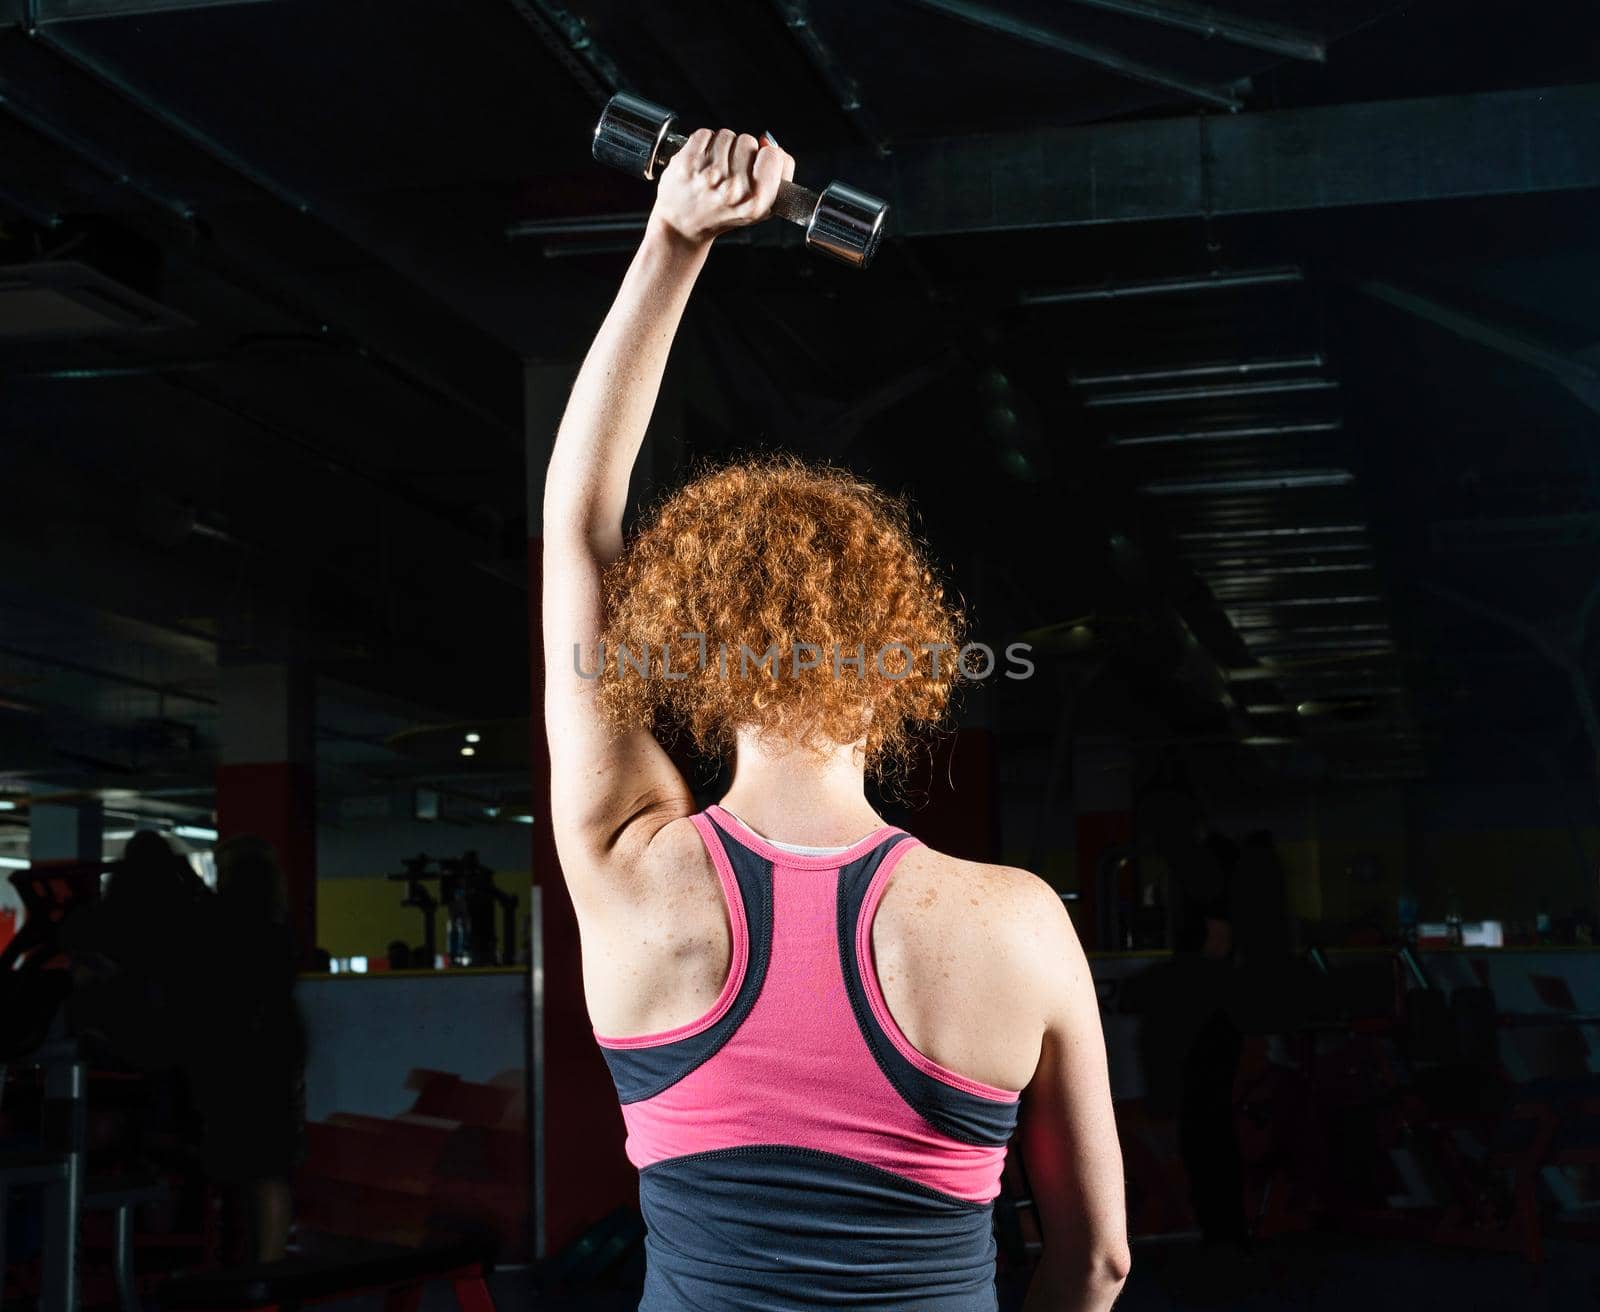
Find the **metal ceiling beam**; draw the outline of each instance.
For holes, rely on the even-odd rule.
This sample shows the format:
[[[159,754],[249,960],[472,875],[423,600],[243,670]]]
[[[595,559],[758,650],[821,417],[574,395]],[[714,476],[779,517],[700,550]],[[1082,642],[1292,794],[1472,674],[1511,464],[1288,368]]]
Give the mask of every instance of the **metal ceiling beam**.
[[[1160,68],[1131,59],[1115,51],[1092,45],[988,7],[963,0],[908,0],[912,4],[996,34],[1094,64],[1115,74],[1215,106],[1235,111],[1243,107],[1243,102],[1227,89],[1193,82]]]
[[[1325,62],[1326,45],[1323,39],[1275,23],[1223,13],[1210,6],[1187,3],[1182,0],[1070,0],[1076,4],[1145,20],[1255,49],[1313,62]]]
[[[597,106],[602,106],[621,88],[623,79],[618,67],[605,50],[595,42],[582,19],[554,0],[509,0],[510,6],[525,22],[549,53],[553,55]]]
[[[159,697],[211,707],[219,705],[215,697],[186,691],[181,687],[141,679],[118,672],[57,656],[8,645],[0,646],[0,655],[151,693]]]
[[[9,211],[43,228],[52,229],[60,226],[61,220],[59,215],[42,204],[5,186],[0,185],[0,211]]]
[[[864,106],[857,83],[833,49],[817,31],[810,5],[803,0],[771,0],[782,22],[826,86],[835,103],[876,155],[883,157],[890,153],[887,135]]]
[[[1413,291],[1383,281],[1371,280],[1358,284],[1361,292],[1472,342],[1558,378],[1582,403],[1600,412],[1600,357],[1590,353],[1590,359],[1567,353],[1526,334]]]
[[[813,175],[843,177],[892,201],[897,235],[916,237],[1281,212],[1600,188],[1600,83],[1208,117],[1204,143],[1193,118],[1171,118],[902,142],[887,160],[857,150],[807,160]],[[1034,306],[1250,289],[1304,280],[1302,268],[1284,267],[1231,269],[1023,292],[1019,303]],[[751,229],[753,245],[778,239],[777,224]]]
[[[323,226],[403,278],[426,295],[434,295],[412,260],[397,258],[374,244],[365,225],[348,215],[311,201],[259,168],[83,48],[43,25],[34,30],[35,39],[82,75],[123,100],[195,150],[281,204]],[[183,223],[192,225],[198,216],[182,198],[166,196],[104,156],[92,145],[59,128],[39,111],[12,98],[0,97],[5,108],[97,171],[130,188]],[[509,437],[517,434],[516,426],[433,372],[375,349],[369,355],[387,371],[469,415],[487,427]],[[240,270],[227,258],[207,262],[227,268],[221,275],[240,285]],[[195,243],[189,254],[204,261],[208,243]],[[444,307],[455,319],[461,316]]]
[[[909,237],[1241,214],[1321,210],[1341,207],[1600,188],[1600,83],[1208,117],[1205,148],[1193,118],[1171,118],[943,139],[903,147],[875,169],[870,159],[832,170],[869,189],[888,185],[899,229]],[[1073,299],[1099,299],[1092,288]]]
[[[27,0],[33,25],[41,25],[101,18],[121,18],[143,16],[174,11],[230,7],[246,4],[264,3],[268,0]]]
[[[187,224],[192,223],[195,217],[194,209],[185,201],[169,194],[140,176],[139,172],[119,159],[109,156],[93,143],[61,127],[42,111],[18,94],[13,84],[6,78],[0,76],[0,109],[31,132],[84,163],[89,169]]]

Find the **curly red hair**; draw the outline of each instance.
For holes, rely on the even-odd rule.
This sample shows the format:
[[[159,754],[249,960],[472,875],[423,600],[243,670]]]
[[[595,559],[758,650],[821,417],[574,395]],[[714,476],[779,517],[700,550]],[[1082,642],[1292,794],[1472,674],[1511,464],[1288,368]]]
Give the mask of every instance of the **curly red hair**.
[[[662,713],[704,752],[726,753],[741,726],[770,741],[825,752],[830,746],[865,739],[867,765],[879,774],[904,759],[917,731],[938,725],[961,675],[956,658],[966,623],[960,605],[950,599],[912,528],[907,506],[845,470],[788,456],[769,456],[709,469],[658,504],[604,579],[606,620],[601,639],[600,707],[615,728],[651,727]]]

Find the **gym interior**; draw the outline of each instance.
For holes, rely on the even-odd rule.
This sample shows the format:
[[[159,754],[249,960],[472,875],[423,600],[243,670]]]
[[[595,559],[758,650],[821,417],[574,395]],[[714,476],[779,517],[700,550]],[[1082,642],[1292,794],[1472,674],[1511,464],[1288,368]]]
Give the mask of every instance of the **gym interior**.
[[[677,339],[630,485],[627,527],[705,462],[778,451],[845,468],[905,500],[992,663],[893,785],[868,785],[878,814],[944,854],[1030,871],[1060,895],[1093,973],[1122,1159],[1131,1265],[1119,1308],[1584,1307],[1600,1304],[1600,746],[1594,614],[1600,595],[1600,8],[1575,0],[1463,5],[1443,0],[874,0],[454,0],[0,0],[0,1301],[5,1309],[366,1307],[635,1308],[647,1237],[617,1097],[586,1012],[577,925],[555,844],[540,637],[544,474],[575,374],[647,228],[661,143],[704,126],[768,135],[795,159],[800,208],[718,237]],[[1016,1145],[991,1208],[999,1306],[1021,1307],[1046,1238]],[[726,762],[671,746],[701,807],[728,786]],[[630,138],[596,130],[624,92]]]

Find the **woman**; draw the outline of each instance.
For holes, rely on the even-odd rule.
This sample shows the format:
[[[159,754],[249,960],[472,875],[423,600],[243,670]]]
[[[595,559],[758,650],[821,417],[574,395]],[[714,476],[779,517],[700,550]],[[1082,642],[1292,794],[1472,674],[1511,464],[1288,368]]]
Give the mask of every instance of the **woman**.
[[[765,219],[794,162],[772,142],[697,131],[664,171],[645,237],[576,381],[549,464],[544,503],[544,627],[554,835],[580,927],[587,1008],[620,1093],[648,1231],[644,1312],[672,1309],[905,1308],[959,1312],[996,1307],[990,1215],[1010,1134],[1019,1128],[1047,1242],[1026,1306],[1031,1310],[1107,1308],[1128,1273],[1120,1162],[1093,983],[1060,898],[1030,873],[944,857],[883,822],[866,800],[863,775],[901,759],[912,727],[937,721],[948,703],[959,623],[894,501],[842,471],[769,458],[710,472],[667,499],[631,545],[621,535],[629,479],[684,306],[717,234]],[[695,814],[691,792],[650,730],[660,714],[733,759],[732,783],[721,804]]]

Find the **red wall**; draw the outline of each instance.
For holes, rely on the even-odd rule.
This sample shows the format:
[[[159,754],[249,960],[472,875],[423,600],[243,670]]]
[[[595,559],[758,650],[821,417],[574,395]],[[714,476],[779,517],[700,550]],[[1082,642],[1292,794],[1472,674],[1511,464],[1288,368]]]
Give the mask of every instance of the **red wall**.
[[[225,764],[218,767],[216,792],[219,836],[222,840],[251,833],[273,844],[285,877],[290,918],[302,962],[308,962],[316,941],[316,810],[314,769],[308,764],[279,762],[256,764]]]

